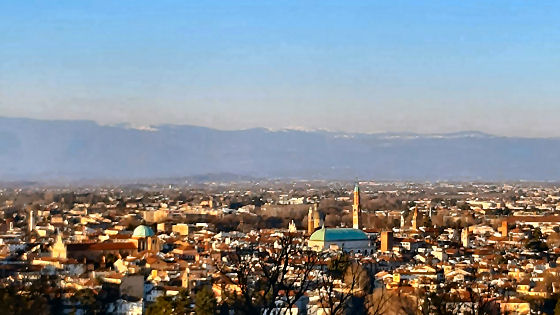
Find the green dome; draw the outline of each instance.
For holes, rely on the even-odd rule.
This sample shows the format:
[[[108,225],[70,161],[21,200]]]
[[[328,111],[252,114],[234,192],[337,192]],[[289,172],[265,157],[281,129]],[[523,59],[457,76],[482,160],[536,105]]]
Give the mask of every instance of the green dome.
[[[150,237],[155,235],[153,231],[150,227],[144,225],[140,225],[134,229],[132,237],[140,237],[142,238],[145,237]]]
[[[310,241],[347,241],[368,240],[366,233],[360,230],[352,228],[321,228],[313,233],[310,237]]]

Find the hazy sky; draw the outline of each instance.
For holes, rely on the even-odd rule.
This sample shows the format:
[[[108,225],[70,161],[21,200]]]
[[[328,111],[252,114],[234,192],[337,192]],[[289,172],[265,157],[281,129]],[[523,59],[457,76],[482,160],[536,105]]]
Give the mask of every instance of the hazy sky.
[[[4,1],[0,3],[0,115],[52,119],[89,119],[108,124],[127,122],[138,126],[163,123],[204,125],[224,129],[257,127],[322,129],[367,132],[400,131],[429,132],[450,132],[460,130],[478,130],[501,135],[542,136],[560,136],[560,4],[546,1],[377,1],[373,3],[346,1],[152,1]]]

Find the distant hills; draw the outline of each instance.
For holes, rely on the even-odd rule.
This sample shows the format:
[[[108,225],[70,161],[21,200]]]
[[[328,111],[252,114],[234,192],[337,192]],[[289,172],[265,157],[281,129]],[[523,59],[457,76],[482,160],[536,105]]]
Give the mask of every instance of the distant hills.
[[[198,176],[202,178],[217,178],[208,174],[226,174],[231,178],[250,178],[367,179],[390,180],[560,180],[560,139],[498,137],[474,131],[425,135],[408,133],[357,134],[320,131],[270,130],[260,128],[234,131],[225,131],[186,125],[162,125],[144,129],[135,129],[124,126],[103,126],[91,121],[50,121],[15,118],[0,118],[0,175],[3,180],[31,180],[138,179]]]

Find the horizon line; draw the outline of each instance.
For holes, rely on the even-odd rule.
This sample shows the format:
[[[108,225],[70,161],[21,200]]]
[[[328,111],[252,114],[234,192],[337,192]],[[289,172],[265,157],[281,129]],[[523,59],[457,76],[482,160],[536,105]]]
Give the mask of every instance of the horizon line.
[[[323,133],[349,135],[368,135],[373,136],[377,135],[412,136],[422,136],[431,137],[467,134],[477,134],[484,137],[505,138],[532,139],[560,139],[560,136],[545,136],[541,137],[535,136],[520,136],[500,135],[478,130],[460,130],[444,132],[430,132],[424,133],[408,131],[390,131],[368,132],[356,132],[340,130],[335,130],[323,128],[309,128],[292,126],[288,126],[281,128],[272,128],[261,126],[257,126],[240,129],[223,129],[209,126],[192,124],[186,123],[182,124],[178,123],[142,124],[137,124],[129,122],[109,123],[104,123],[96,120],[84,118],[77,119],[69,118],[40,118],[17,116],[8,116],[0,115],[0,119],[23,120],[50,122],[80,122],[93,123],[101,127],[107,127],[129,129],[148,132],[156,132],[158,127],[190,127],[201,128],[218,131],[229,132],[257,130],[261,129],[271,132],[280,132],[287,131],[317,133]]]

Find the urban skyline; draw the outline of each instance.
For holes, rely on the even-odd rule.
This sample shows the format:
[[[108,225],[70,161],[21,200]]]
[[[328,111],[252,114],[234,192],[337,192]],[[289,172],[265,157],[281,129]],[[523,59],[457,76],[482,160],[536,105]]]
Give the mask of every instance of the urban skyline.
[[[226,1],[64,0],[57,1],[0,1],[0,315],[560,315],[560,94],[560,3],[545,1],[374,1],[230,0]]]

